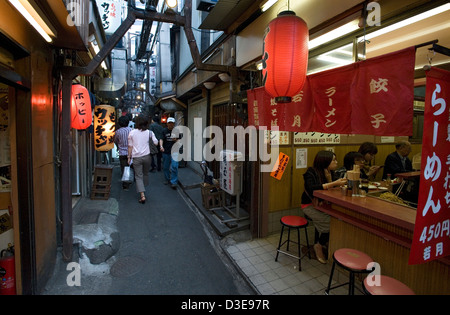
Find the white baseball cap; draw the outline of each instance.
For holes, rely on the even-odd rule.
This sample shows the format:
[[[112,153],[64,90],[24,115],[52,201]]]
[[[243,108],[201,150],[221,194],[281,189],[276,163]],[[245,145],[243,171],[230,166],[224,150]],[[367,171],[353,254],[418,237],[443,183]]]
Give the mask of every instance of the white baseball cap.
[[[167,120],[167,123],[175,123],[175,118],[171,117],[170,116]]]

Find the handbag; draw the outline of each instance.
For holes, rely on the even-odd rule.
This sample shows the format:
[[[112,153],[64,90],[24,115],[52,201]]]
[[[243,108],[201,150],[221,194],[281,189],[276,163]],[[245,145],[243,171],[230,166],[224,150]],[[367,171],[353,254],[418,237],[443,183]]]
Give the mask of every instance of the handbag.
[[[149,130],[149,141],[150,151],[151,155],[157,154],[158,153],[158,149],[156,145],[154,143],[152,139],[152,136],[151,136],[153,132]]]
[[[125,166],[124,169],[122,178],[122,182],[132,183],[134,179],[134,172],[133,168],[130,167],[132,166]]]

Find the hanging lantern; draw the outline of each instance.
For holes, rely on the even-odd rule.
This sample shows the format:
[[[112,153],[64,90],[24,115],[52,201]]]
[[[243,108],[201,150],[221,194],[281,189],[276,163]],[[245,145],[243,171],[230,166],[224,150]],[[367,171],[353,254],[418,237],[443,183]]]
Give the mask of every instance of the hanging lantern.
[[[306,78],[308,58],[308,48],[309,34],[306,22],[299,17],[297,17],[293,11],[283,11],[273,20],[269,24],[265,32],[263,51],[263,81],[265,85],[265,90],[274,98],[277,103],[286,103],[291,102],[291,97],[299,93],[303,87]]]
[[[92,123],[92,112],[90,98],[88,90],[80,84],[73,84],[72,87],[71,115],[71,127],[75,129],[82,130],[88,128]]]
[[[115,132],[116,118],[115,107],[108,105],[99,105],[94,107],[94,140],[95,150],[100,151],[108,151],[114,148],[114,138]]]

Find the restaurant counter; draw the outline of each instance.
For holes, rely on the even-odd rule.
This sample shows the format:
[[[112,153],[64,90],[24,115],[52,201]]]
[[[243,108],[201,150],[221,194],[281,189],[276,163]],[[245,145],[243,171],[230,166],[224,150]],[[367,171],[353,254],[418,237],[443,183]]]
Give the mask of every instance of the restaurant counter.
[[[409,254],[413,235],[416,213],[415,209],[371,197],[355,197],[343,195],[339,189],[335,189],[314,191],[314,196],[325,201],[317,209],[331,215],[330,231],[329,252],[330,261],[334,251],[340,248],[353,248],[365,252],[375,260],[380,266],[380,274],[393,277],[409,286],[417,294],[450,294],[450,257],[420,265],[408,265]]]

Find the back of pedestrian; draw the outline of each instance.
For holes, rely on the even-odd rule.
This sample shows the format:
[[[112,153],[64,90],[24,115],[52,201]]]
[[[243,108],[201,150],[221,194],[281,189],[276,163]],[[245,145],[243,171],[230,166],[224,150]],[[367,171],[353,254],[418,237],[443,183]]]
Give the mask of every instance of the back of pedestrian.
[[[132,128],[128,127],[129,121],[128,116],[121,116],[118,120],[119,125],[119,129],[115,131],[114,142],[118,148],[119,154],[119,158],[121,173],[121,177],[122,179],[124,168],[125,166],[129,166],[128,161],[128,136]],[[122,188],[126,190],[129,188],[130,183],[122,182]]]
[[[129,164],[133,163],[134,167],[136,185],[136,189],[139,195],[138,201],[143,204],[146,202],[145,190],[146,191],[145,187],[148,186],[149,181],[148,177],[151,163],[150,144],[150,140],[157,146],[158,141],[152,131],[148,130],[148,119],[144,116],[141,115],[135,118],[135,128],[129,133],[128,140],[128,162]]]
[[[150,126],[150,130],[154,133],[159,142],[163,139],[164,135],[163,133],[164,129],[165,128],[160,125],[160,120],[159,116],[155,116],[152,118],[152,122]],[[152,156],[151,168],[151,172],[157,171],[161,171],[162,167],[162,153],[160,147],[160,145],[157,145],[158,153]]]

